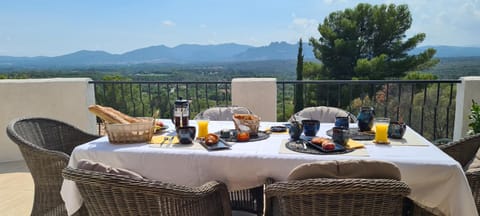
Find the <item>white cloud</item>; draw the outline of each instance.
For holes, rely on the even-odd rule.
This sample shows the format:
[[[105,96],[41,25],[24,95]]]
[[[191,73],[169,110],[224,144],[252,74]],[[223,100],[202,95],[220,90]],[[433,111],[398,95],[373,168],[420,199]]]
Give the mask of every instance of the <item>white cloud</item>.
[[[161,22],[163,23],[162,24],[166,26],[174,26],[177,24],[170,20],[165,20]]]
[[[293,37],[296,38],[301,37],[305,39],[307,39],[311,37],[316,37],[318,34],[317,28],[319,23],[319,21],[315,19],[306,18],[294,17],[290,25],[289,24],[289,29],[293,31],[295,36]]]
[[[480,35],[480,29],[473,26],[480,26],[480,5],[478,4],[478,0],[438,0],[435,5],[434,3],[423,1],[414,1],[408,2],[413,19],[413,23],[411,28],[406,35],[410,36],[422,32],[427,34],[426,41],[420,45],[472,45],[479,44],[477,35]]]
[[[199,27],[202,28],[207,28],[207,25],[205,24],[200,24]]]
[[[345,1],[347,0],[323,0],[324,3],[328,5],[331,5],[338,2],[343,3],[347,2]]]

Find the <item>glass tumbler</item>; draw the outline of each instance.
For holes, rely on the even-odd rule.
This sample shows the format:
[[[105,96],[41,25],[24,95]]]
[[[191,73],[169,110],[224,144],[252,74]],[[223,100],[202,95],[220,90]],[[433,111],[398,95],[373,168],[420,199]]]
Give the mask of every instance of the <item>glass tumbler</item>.
[[[197,137],[200,138],[205,138],[208,133],[208,129],[209,119],[205,118],[201,119],[198,119],[196,120],[198,129],[197,132],[198,132]]]
[[[390,119],[388,118],[375,118],[374,123],[375,121],[375,142],[378,143],[387,144],[389,143],[388,136],[388,129],[390,121]]]

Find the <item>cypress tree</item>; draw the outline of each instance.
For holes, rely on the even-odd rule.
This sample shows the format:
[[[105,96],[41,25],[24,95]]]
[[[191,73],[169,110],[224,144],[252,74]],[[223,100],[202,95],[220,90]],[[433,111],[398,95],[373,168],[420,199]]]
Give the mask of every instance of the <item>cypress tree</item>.
[[[294,105],[294,111],[295,113],[303,109],[304,104],[304,100],[303,95],[304,95],[303,90],[303,84],[298,82],[295,86]],[[297,57],[296,78],[297,82],[303,80],[303,57],[304,59],[302,45],[302,40],[300,37],[299,44],[299,45]]]

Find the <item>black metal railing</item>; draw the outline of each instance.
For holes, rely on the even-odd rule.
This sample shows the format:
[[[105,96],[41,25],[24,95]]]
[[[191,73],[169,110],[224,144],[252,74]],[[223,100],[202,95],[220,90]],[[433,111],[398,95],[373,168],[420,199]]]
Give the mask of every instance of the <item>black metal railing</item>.
[[[460,80],[433,80],[429,81],[405,80],[318,80],[314,81],[277,81],[278,102],[277,109],[279,111],[278,116],[280,120],[288,119],[293,111],[293,98],[295,94],[295,85],[302,85],[304,88],[304,107],[317,106],[332,106],[344,109],[356,115],[362,106],[371,106],[375,108],[376,116],[388,117],[395,121],[402,121],[430,140],[436,140],[442,138],[452,138],[455,114],[455,105],[456,83],[460,83]]]
[[[304,87],[304,107],[317,106],[332,106],[342,108],[356,115],[361,106],[371,106],[375,108],[377,116],[382,116],[406,122],[412,128],[430,140],[435,140],[441,138],[453,138],[453,124],[454,126],[456,84],[460,80],[408,81],[400,80],[318,80],[314,81],[277,81],[277,121],[286,121],[294,112],[293,107],[296,84]],[[151,116],[154,110],[159,109],[161,118],[170,118],[174,102],[179,97],[191,100],[190,109],[192,117],[204,109],[214,106],[227,106],[232,105],[231,94],[231,82],[227,81],[195,82],[115,81],[91,81],[95,89],[96,103],[113,107],[134,116]]]
[[[119,110],[133,116],[151,116],[156,109],[160,110],[160,117],[165,118],[170,118],[175,100],[179,98],[187,99],[191,101],[190,106],[191,116],[193,116],[202,110],[214,106],[226,106],[231,105],[231,82],[223,82],[219,81],[211,82],[184,82],[156,81],[89,81],[94,87],[96,102],[98,104],[114,107]]]

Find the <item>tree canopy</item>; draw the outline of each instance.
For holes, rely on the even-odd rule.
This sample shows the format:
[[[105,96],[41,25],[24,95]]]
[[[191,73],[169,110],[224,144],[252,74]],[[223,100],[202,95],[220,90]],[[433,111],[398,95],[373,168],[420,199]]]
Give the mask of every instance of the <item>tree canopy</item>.
[[[405,32],[411,27],[412,18],[407,5],[382,4],[373,6],[365,3],[360,3],[353,9],[334,12],[325,18],[323,24],[319,24],[318,30],[321,35],[320,39],[310,38],[310,43],[313,47],[315,57],[322,62],[331,79],[381,79],[397,77],[402,77],[409,71],[420,70],[432,67],[437,63],[439,59],[433,59],[436,49],[428,49],[417,55],[409,55],[408,52],[414,48],[425,39],[426,35],[421,32],[407,39]]]

